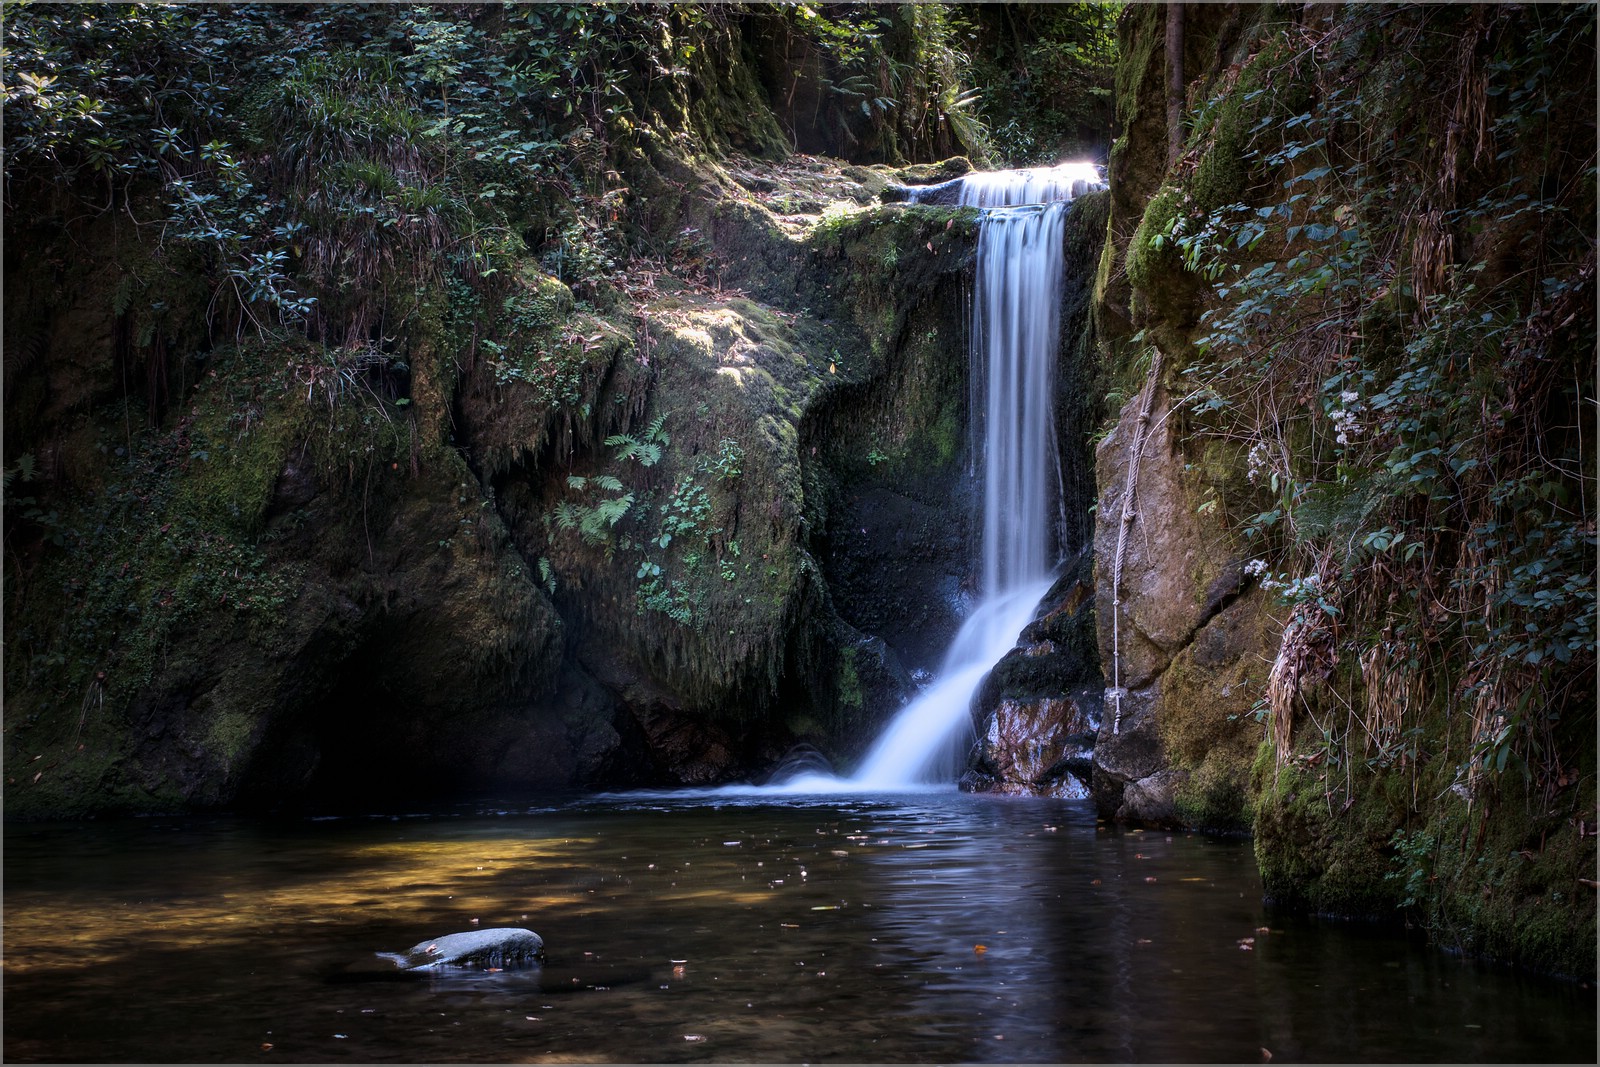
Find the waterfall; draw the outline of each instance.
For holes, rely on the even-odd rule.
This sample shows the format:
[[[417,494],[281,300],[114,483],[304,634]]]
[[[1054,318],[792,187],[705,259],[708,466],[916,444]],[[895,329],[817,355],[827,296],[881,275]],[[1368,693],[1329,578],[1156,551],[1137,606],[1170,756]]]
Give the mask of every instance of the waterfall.
[[[971,174],[960,181],[959,204],[984,208],[979,229],[971,346],[971,383],[975,457],[984,485],[980,605],[963,624],[930,687],[896,715],[848,781],[808,773],[780,783],[784,790],[894,789],[953,780],[971,739],[970,703],[987,673],[1012,647],[1051,583],[1054,563],[1053,521],[1060,493],[1053,400],[1063,275],[1063,222],[1068,201],[1101,183],[1092,164],[1065,164],[1059,167]]]

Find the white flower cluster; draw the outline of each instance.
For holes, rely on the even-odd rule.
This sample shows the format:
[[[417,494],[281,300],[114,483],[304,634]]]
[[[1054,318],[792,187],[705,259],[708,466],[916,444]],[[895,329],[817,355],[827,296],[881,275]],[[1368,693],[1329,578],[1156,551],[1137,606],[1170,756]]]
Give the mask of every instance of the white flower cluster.
[[[1248,455],[1247,479],[1252,484],[1256,484],[1266,466],[1268,458],[1268,451],[1266,443],[1258,440],[1252,447]]]
[[[1360,428],[1356,412],[1361,408],[1358,394],[1352,391],[1344,391],[1339,394],[1342,407],[1332,410],[1329,414],[1336,432],[1336,442],[1341,445],[1349,445],[1351,437],[1359,434]]]
[[[1267,563],[1264,559],[1252,559],[1243,564],[1243,570],[1246,576],[1259,579],[1260,587],[1265,590],[1286,589],[1292,583],[1282,580],[1271,572]]]
[[[1301,578],[1292,578],[1270,572],[1266,561],[1262,559],[1253,559],[1246,562],[1243,567],[1244,573],[1250,577],[1258,578],[1260,587],[1265,590],[1282,590],[1282,596],[1286,599],[1318,596],[1321,592],[1319,579],[1314,573]]]

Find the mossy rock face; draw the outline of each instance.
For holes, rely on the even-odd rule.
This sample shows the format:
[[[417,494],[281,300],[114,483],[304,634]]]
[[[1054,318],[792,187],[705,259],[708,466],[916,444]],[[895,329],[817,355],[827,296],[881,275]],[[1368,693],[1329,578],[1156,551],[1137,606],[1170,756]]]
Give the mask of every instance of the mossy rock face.
[[[688,105],[689,127],[700,132],[702,144],[773,160],[785,158],[791,146],[770,106],[755,61],[755,51],[747,33],[704,28],[697,34],[703,44],[691,53],[693,76],[680,83],[695,86]],[[660,79],[671,84],[679,79]]]
[[[1435,703],[1416,718],[1410,747],[1398,758],[1372,747],[1347,752],[1344,738],[1324,734],[1311,717],[1296,723],[1289,757],[1278,762],[1270,743],[1262,743],[1252,774],[1252,789],[1259,796],[1254,830],[1265,887],[1273,899],[1305,909],[1419,926],[1444,947],[1554,975],[1583,979],[1594,976],[1595,899],[1589,881],[1594,868],[1592,753],[1572,766],[1554,792],[1535,794],[1521,775],[1477,778],[1447,755],[1470,742],[1470,725]],[[1338,672],[1308,695],[1310,709],[1324,721],[1341,700],[1334,692],[1350,680]],[[1365,755],[1364,763],[1348,768],[1339,761]]]
[[[649,380],[639,369],[632,322],[575,308],[572,291],[559,280],[530,266],[519,272],[516,282],[490,307],[477,299],[449,308],[449,320],[479,335],[467,353],[460,385],[460,437],[470,441],[484,475],[491,479],[514,466],[536,466],[553,456],[565,456],[580,448],[591,448],[633,416],[642,404]]]
[[[412,337],[413,375],[398,353],[333,349],[299,340],[250,340],[197,352],[163,380],[170,392],[91,403],[64,427],[39,424],[34,449],[71,449],[50,483],[35,487],[52,517],[10,543],[29,560],[27,578],[7,588],[7,629],[28,636],[32,654],[7,660],[9,814],[22,817],[276,804],[318,789],[340,792],[384,775],[376,752],[395,734],[373,728],[367,749],[347,741],[358,730],[411,717],[441,721],[470,708],[502,729],[529,728],[527,710],[497,711],[513,691],[538,695],[553,679],[562,655],[561,626],[518,558],[507,556],[503,529],[458,452],[443,447],[431,428],[448,421],[443,381],[429,365],[437,340]],[[39,366],[78,365],[81,351],[116,349],[118,319],[77,316],[78,337],[39,341]],[[493,749],[422,767],[459,781],[491,781],[501,770]],[[180,337],[187,310],[180,304],[134,341],[134,357],[159,362],[158,337]],[[425,749],[396,751],[393,766],[428,762]],[[40,314],[71,313],[75,297]],[[111,279],[115,273],[92,267],[85,276]],[[137,255],[136,241],[117,254]]]
[[[547,549],[559,598],[587,622],[588,640],[613,649],[665,689],[663,702],[731,718],[758,713],[783,669],[787,626],[803,609],[806,571],[815,567],[798,538],[803,503],[796,426],[825,374],[782,318],[752,301],[721,302],[687,295],[656,304],[649,312],[655,374],[648,407],[625,436],[648,453],[636,453],[620,440],[563,469],[543,485],[540,514],[553,514],[563,504],[579,510],[626,499],[629,503],[587,543],[577,530],[552,530]],[[582,601],[568,602],[559,590],[582,588]],[[622,491],[596,489],[606,477],[615,478]]]
[[[491,780],[497,772],[491,750],[450,762],[435,748],[408,749],[395,726],[407,718],[439,720],[495,702],[495,694],[547,685],[561,659],[560,624],[524,572],[497,556],[498,523],[473,496],[470,507],[457,504],[464,467],[440,479],[390,469],[363,486],[320,483],[287,462],[259,516],[260,537],[213,525],[216,508],[191,512],[189,495],[182,476],[160,478],[172,503],[140,524],[118,526],[119,544],[88,538],[66,552],[59,566],[96,552],[114,578],[90,593],[82,611],[51,628],[22,601],[18,622],[53,641],[64,657],[24,695],[13,674],[6,767],[18,767],[39,753],[50,773],[12,788],[9,811],[17,816],[266,804],[316,788],[340,794],[392,766],[439,760],[424,769],[465,781]],[[104,604],[125,619],[107,632]],[[207,462],[225,467],[230,453],[217,449]],[[197,475],[216,490],[216,474]],[[241,463],[259,455],[245,447]]]
[[[1193,205],[1186,191],[1176,186],[1164,186],[1149,202],[1129,242],[1126,253],[1126,276],[1137,296],[1134,306],[1135,319],[1160,323],[1159,331],[1167,341],[1166,350],[1179,350],[1173,339],[1174,332],[1190,325],[1196,314],[1200,281],[1184,269],[1178,248],[1172,235],[1175,222],[1192,217]]]
[[[1095,291],[1095,318],[1107,342],[1132,332],[1118,327],[1119,320],[1126,321],[1134,296],[1124,268],[1129,242],[1145,211],[1149,199],[1164,181],[1166,166],[1164,96],[1165,65],[1162,47],[1164,32],[1161,9],[1150,4],[1129,7],[1118,21],[1118,60],[1115,89],[1115,106],[1122,131],[1110,149],[1107,171],[1110,201],[1105,266],[1097,275]]]
[[[1565,977],[1592,980],[1595,975],[1594,939],[1596,919],[1594,830],[1585,816],[1595,810],[1594,775],[1574,775],[1567,786],[1552,798],[1530,796],[1515,787],[1505,789],[1492,805],[1472,810],[1462,798],[1427,826],[1391,842],[1391,877],[1406,886],[1418,875],[1446,886],[1437,907],[1415,907],[1438,939],[1465,952]],[[1533,802],[1543,811],[1530,820],[1522,815]]]
[[[770,166],[747,160],[734,172],[741,194],[719,185],[683,210],[706,223],[700,261],[725,279],[752,283],[749,297],[718,293],[701,283],[663,277],[636,311],[634,340],[616,349],[583,402],[594,406],[584,433],[543,435],[540,397],[507,389],[495,404],[481,364],[466,376],[470,436],[492,446],[495,496],[522,556],[536,562],[573,634],[572,652],[642,742],[647,781],[702,782],[755,773],[798,739],[845,759],[903,699],[908,681],[901,655],[930,666],[955,624],[956,598],[940,595],[926,568],[903,567],[904,553],[928,549],[942,560],[951,595],[965,575],[967,530],[935,512],[963,479],[966,344],[960,283],[975,237],[975,213],[918,208],[828,211],[799,232],[773,212],[773,200],[809,173],[832,189],[849,187],[837,167]],[[896,565],[872,566],[872,548],[851,542],[854,530],[882,527]],[[907,510],[927,512],[922,527],[902,528]],[[915,528],[927,534],[914,550],[905,541]]]
[[[1189,775],[1175,794],[1176,813],[1183,825],[1235,832],[1250,830],[1254,815],[1250,771],[1264,727],[1255,714],[1279,631],[1266,609],[1266,595],[1255,587],[1220,610],[1169,665],[1164,674],[1159,728],[1172,765]]]
[[[1344,776],[1338,768],[1305,763],[1276,767],[1268,745],[1264,745],[1253,769],[1255,790],[1259,796],[1254,827],[1255,852],[1266,897],[1270,902],[1332,916],[1370,919],[1395,916],[1401,899],[1396,882],[1385,877],[1392,872],[1387,853],[1388,843],[1400,821],[1400,807],[1380,783],[1362,780],[1354,794],[1339,788]]]
[[[1175,398],[1163,382],[1155,382],[1148,432],[1136,457],[1133,450],[1139,434],[1140,399],[1136,397],[1125,404],[1116,427],[1097,447],[1097,480],[1100,490],[1094,545],[1101,662],[1109,669],[1115,657],[1122,686],[1139,689],[1158,675],[1242,585],[1243,545],[1217,514],[1202,511],[1208,486],[1189,460],[1178,414],[1170,410]],[[1120,534],[1131,469],[1135,472],[1133,521],[1125,538]],[[1113,578],[1117,575],[1120,544],[1120,626],[1112,630]]]
[[[971,161],[964,156],[958,156],[935,163],[918,164],[901,168],[894,172],[895,179],[902,184],[915,186],[941,184],[961,177],[971,172],[973,168]]]
[[[810,515],[835,609],[855,628],[882,637],[907,669],[933,670],[958,625],[976,537],[965,475],[968,342],[964,328],[962,278],[976,238],[973,213],[927,208],[881,208],[818,227],[812,238],[820,266],[828,270],[813,294],[836,303],[837,347],[829,349],[829,376],[834,385],[803,429]]]

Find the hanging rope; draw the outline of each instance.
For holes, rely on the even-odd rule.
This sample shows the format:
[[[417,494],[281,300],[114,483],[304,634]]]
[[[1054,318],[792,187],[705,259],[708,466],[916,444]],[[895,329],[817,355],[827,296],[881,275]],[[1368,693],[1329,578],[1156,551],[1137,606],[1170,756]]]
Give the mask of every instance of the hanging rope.
[[[1141,409],[1136,422],[1123,497],[1112,579],[1113,614],[1113,686],[1107,693],[1114,706],[1113,734],[1119,734],[1122,714],[1122,699],[1127,695],[1120,683],[1120,583],[1128,532],[1135,520],[1134,502],[1140,463],[1150,420],[1150,413],[1161,362],[1161,353],[1157,349],[1153,354],[1149,373],[1142,394]]]

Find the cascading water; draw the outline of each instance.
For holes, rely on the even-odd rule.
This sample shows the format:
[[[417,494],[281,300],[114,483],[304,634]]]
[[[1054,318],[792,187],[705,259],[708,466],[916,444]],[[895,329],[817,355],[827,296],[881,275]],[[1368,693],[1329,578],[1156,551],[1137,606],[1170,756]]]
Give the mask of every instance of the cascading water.
[[[1052,524],[1059,486],[1052,397],[1059,329],[1063,265],[1063,221],[1068,201],[1101,183],[1092,164],[1067,164],[1052,168],[972,174],[961,180],[958,203],[984,209],[979,230],[972,347],[975,459],[981,455],[984,491],[981,575],[984,600],[963,625],[945,657],[936,681],[894,718],[849,780],[807,773],[775,784],[784,791],[891,790],[953,780],[970,736],[969,708],[976,690],[993,665],[1011,649],[1052,580]]]

